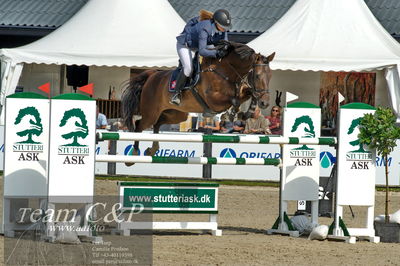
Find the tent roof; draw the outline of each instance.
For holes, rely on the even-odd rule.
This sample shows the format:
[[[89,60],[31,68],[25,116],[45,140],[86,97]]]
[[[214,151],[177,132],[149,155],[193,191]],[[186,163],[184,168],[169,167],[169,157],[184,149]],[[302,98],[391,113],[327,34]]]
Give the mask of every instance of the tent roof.
[[[275,59],[271,64],[272,69],[314,71],[363,71],[383,68],[400,63],[400,44],[390,36],[372,14],[363,0],[297,0],[283,17],[268,30],[247,45],[266,55],[276,51]]]
[[[185,23],[172,7],[167,0],[134,1],[130,0],[91,0],[62,26],[54,32],[39,40],[28,45],[12,49],[2,49],[0,55],[16,63],[37,63],[52,64],[112,66],[145,67],[171,67],[177,64],[178,58],[176,51],[176,37],[184,27]]]

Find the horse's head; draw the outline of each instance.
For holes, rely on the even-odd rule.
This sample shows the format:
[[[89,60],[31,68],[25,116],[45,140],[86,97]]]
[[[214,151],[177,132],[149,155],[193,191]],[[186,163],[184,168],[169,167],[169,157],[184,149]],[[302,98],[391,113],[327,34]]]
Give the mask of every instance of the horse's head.
[[[269,105],[269,84],[272,74],[269,64],[273,59],[276,53],[273,53],[267,57],[260,54],[256,54],[254,50],[245,44],[238,43],[234,42],[222,41],[215,47],[218,49],[223,49],[227,51],[227,56],[222,61],[228,62],[232,70],[233,68],[237,77],[241,83],[241,90],[246,96],[246,94],[257,100],[259,108],[266,109]]]
[[[273,59],[276,53],[273,53],[267,57],[260,54],[256,55],[252,70],[249,71],[248,81],[251,88],[252,97],[258,100],[258,106],[263,109],[267,108],[269,105],[269,82],[272,76],[272,73],[269,64]]]

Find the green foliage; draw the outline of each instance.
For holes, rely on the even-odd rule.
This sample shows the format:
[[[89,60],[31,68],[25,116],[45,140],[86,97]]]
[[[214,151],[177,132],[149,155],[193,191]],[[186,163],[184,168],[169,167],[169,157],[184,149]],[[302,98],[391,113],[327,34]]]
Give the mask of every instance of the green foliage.
[[[390,108],[383,107],[379,107],[374,114],[366,114],[361,119],[359,128],[360,132],[359,137],[361,143],[367,145],[371,149],[376,149],[378,155],[382,156],[386,156],[390,154],[396,146],[396,139],[400,138],[400,128],[395,126],[396,117]]]
[[[396,117],[390,108],[379,107],[374,114],[365,114],[360,121],[360,131],[359,138],[361,143],[368,145],[372,149],[376,149],[377,154],[383,157],[385,164],[386,187],[385,206],[385,222],[389,224],[389,184],[388,155],[393,151],[396,146],[396,142],[397,138],[400,138],[400,128],[396,127],[395,123],[396,121]]]

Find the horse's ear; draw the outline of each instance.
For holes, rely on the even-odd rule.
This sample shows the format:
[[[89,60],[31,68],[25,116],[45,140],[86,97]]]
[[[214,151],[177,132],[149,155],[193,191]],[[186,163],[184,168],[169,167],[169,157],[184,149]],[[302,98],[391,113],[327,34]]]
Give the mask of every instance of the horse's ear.
[[[272,61],[274,59],[275,53],[274,51],[273,53],[268,56],[267,58],[268,62],[267,63]]]

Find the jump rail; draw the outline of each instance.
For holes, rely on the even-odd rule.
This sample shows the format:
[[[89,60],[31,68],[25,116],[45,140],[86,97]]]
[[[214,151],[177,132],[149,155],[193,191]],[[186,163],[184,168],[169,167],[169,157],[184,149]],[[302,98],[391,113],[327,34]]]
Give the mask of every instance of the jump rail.
[[[147,156],[136,156],[114,155],[96,155],[96,162],[104,162],[127,163],[153,163],[176,164],[209,164],[232,165],[271,165],[278,166],[282,163],[280,159],[264,158],[232,158],[210,157],[169,157]]]
[[[333,145],[337,144],[337,138],[330,137],[310,138],[286,137],[278,137],[261,135],[229,135],[225,136],[221,135],[211,135],[189,134],[182,135],[166,134],[133,133],[131,132],[97,132],[97,141],[114,140],[137,141],[153,141],[176,142],[189,142],[212,143],[238,143],[249,144],[253,143],[266,144],[293,144],[316,145]]]

